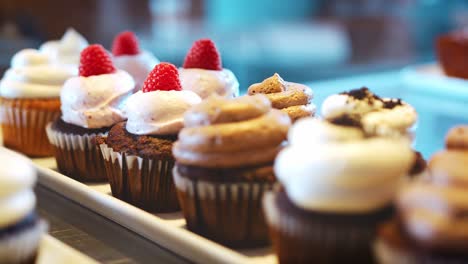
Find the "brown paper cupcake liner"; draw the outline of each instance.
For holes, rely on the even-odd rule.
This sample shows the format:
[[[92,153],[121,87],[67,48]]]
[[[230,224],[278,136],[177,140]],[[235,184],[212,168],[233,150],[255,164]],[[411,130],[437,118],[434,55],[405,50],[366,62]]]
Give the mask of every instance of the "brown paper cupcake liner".
[[[263,203],[267,222],[269,226],[273,246],[280,263],[349,263],[350,259],[354,263],[375,263],[371,245],[375,238],[376,228],[378,224],[391,216],[391,209],[381,211],[385,213],[358,216],[352,220],[346,217],[340,217],[340,215],[322,215],[318,213],[313,216],[305,215],[296,212],[292,213],[279,207],[278,192],[270,192],[264,195]],[[362,217],[362,222],[358,220]]]
[[[180,210],[172,175],[172,170],[174,166],[174,159],[152,159],[116,152],[106,144],[101,144],[100,146],[105,162],[107,177],[110,183],[113,196],[129,203],[147,211],[154,212],[172,212]]]
[[[38,105],[36,109],[31,104],[22,104],[20,100],[6,100],[2,98],[0,100],[0,118],[2,125],[3,140],[5,146],[32,157],[53,156],[53,150],[48,140],[45,128],[47,124],[57,118],[60,114],[60,108],[54,109],[41,109]]]
[[[76,135],[64,133],[57,131],[52,128],[52,123],[48,123],[46,130],[49,140],[53,147],[58,169],[63,174],[78,181],[89,182],[101,182],[107,180],[104,161],[100,149],[94,142],[96,136],[104,134],[94,134]]]
[[[178,196],[187,224],[188,229],[208,238],[225,245],[240,248],[263,246],[269,244],[268,231],[261,206],[261,200],[264,193],[273,188],[274,183],[250,182],[246,181],[238,182],[216,182],[192,179],[182,176],[178,173],[176,165],[173,174]]]
[[[43,220],[39,220],[35,225],[18,233],[12,234],[4,238],[0,239],[0,263],[9,263],[13,264],[20,263],[34,263],[34,259],[36,258],[38,247],[40,243],[42,237],[47,230],[49,226]]]

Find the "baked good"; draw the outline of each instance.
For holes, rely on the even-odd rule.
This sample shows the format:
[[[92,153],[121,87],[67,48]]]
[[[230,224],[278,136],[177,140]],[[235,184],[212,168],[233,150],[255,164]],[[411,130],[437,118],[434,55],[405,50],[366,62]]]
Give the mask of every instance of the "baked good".
[[[32,189],[36,180],[36,173],[30,161],[25,157],[7,149],[0,147],[0,159],[3,163],[0,167],[0,263],[7,263],[11,264],[22,263],[34,263],[37,253],[38,246],[42,236],[47,231],[47,224],[37,216],[35,212],[36,198]]]
[[[114,67],[107,51],[101,45],[89,45],[81,54],[80,67],[80,76],[70,78],[65,83],[60,94],[62,116],[47,126],[46,130],[50,142],[53,146],[58,169],[63,174],[80,181],[106,181],[106,177],[103,159],[99,149],[94,142],[96,136],[107,133],[111,126],[126,119],[122,109],[122,105],[126,98],[131,95],[135,84],[132,77],[127,73]]]
[[[253,84],[248,89],[248,95],[265,94],[271,102],[273,108],[279,109],[288,114],[293,122],[294,122],[301,118],[314,116],[316,107],[312,102],[313,94],[312,90],[308,87],[299,83],[286,82],[281,78],[279,74],[275,73],[274,75],[266,79],[260,83]]]
[[[68,28],[60,40],[51,40],[44,43],[40,46],[39,50],[40,52],[49,56],[54,63],[60,65],[66,65],[77,69],[79,64],[81,51],[89,45],[86,39],[82,35],[72,28]]]
[[[135,80],[135,92],[141,89],[146,78],[151,71],[160,61],[149,51],[140,49],[138,38],[132,31],[125,31],[118,34],[114,39],[112,47],[113,61],[115,66],[119,69],[121,69],[129,73]]]
[[[59,95],[62,86],[67,79],[77,74],[77,70],[71,67],[56,64],[51,57],[34,49],[24,49],[15,54],[11,61],[11,66],[6,72],[0,82],[0,118],[3,135],[3,144],[7,147],[18,151],[30,156],[36,157],[49,156],[53,154],[52,148],[48,142],[45,130],[46,124],[57,118],[60,114],[60,104]]]
[[[468,181],[468,172],[465,167],[468,162],[468,148],[450,148],[435,154],[428,163],[429,172],[426,177],[417,179],[400,191],[397,200],[399,216],[380,227],[378,239],[375,244],[376,253],[381,263],[464,263],[468,262],[467,244],[468,240],[466,215],[468,206],[468,194],[466,188]],[[454,131],[458,131],[464,127],[460,127],[452,130],[448,135],[449,140],[453,135]],[[462,141],[466,141],[467,134]],[[457,139],[461,137],[456,135]]]
[[[237,79],[233,73],[228,69],[222,67],[221,57],[214,43],[209,39],[201,39],[193,43],[193,45],[187,54],[183,64],[183,68],[179,69],[181,85],[183,89],[195,92],[203,99],[215,94],[229,98],[235,97],[239,95],[239,84]]]
[[[326,122],[310,118],[300,119],[290,130],[288,136],[289,144],[278,156],[275,161],[275,173],[284,189],[266,193],[263,204],[274,248],[280,263],[346,263],[351,260],[355,263],[372,263],[373,259],[371,247],[377,225],[391,217],[393,212],[392,200],[405,175],[414,161],[414,154],[406,140],[380,137],[365,138],[363,132],[356,128],[338,129]]]
[[[178,77],[177,69],[174,65],[162,62],[155,67],[144,83],[142,90],[132,95],[127,101],[125,110],[128,116],[128,121],[114,125],[106,137],[101,139],[101,148],[105,161],[107,175],[111,186],[112,194],[116,197],[148,211],[155,212],[170,212],[179,210],[179,206],[172,177],[172,171],[174,164],[174,158],[172,154],[172,146],[177,139],[177,135],[183,126],[183,114],[192,106],[200,103],[201,99],[198,95],[190,91],[182,91]]]
[[[261,206],[261,197],[265,191],[271,190],[276,181],[272,167],[275,156],[282,148],[291,122],[286,113],[271,108],[270,100],[263,95],[256,95],[228,99],[218,96],[211,96],[198,105],[192,108],[185,114],[184,123],[185,127],[180,132],[178,141],[174,144],[173,151],[176,162],[173,174],[179,199],[189,230],[225,245],[236,247],[252,247],[266,245],[268,241],[267,231]]]
[[[438,60],[444,71],[446,75],[453,77],[468,79],[468,29],[448,33],[437,38],[436,43],[436,52]]]

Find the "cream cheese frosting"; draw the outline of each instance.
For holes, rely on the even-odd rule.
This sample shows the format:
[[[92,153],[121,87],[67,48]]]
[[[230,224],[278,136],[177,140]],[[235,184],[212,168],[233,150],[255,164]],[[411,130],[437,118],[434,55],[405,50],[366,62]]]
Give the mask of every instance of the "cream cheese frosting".
[[[0,229],[6,227],[13,225],[24,218],[35,209],[36,199],[32,188],[36,180],[36,173],[30,161],[25,157],[4,148],[0,146],[0,159],[2,162],[2,166],[0,166]]]
[[[192,91],[160,91],[158,90],[144,93],[140,91],[132,95],[127,101],[125,110],[128,117],[126,128],[128,132],[137,135],[173,135],[178,133],[183,127],[183,116],[186,111],[193,106],[201,102],[201,98]]]
[[[288,196],[295,205],[306,210],[336,213],[359,213],[368,212],[379,209],[387,205],[393,198],[403,178],[407,174],[415,159],[414,154],[406,140],[387,138],[363,138],[362,132],[344,127],[334,126],[323,121],[313,120],[309,117],[297,122],[290,131],[288,136],[290,144],[279,154],[275,162],[275,173],[279,180],[284,186]]]
[[[231,71],[225,68],[219,71],[215,70],[211,70],[194,68],[179,68],[180,81],[183,89],[195,92],[197,94],[203,99],[205,99],[211,95],[216,94],[227,98],[231,98],[239,96],[239,84],[237,79]]]
[[[133,78],[126,71],[118,70],[117,72],[108,74],[95,75],[86,77],[80,76],[70,78],[66,81],[60,94],[62,115],[62,120],[68,123],[87,128],[101,128],[111,126],[126,119],[123,110],[124,101],[130,96],[135,85]]]
[[[148,51],[143,51],[136,55],[125,55],[113,56],[113,60],[114,64],[117,68],[121,69],[129,73],[134,79],[136,84],[135,87],[135,91],[140,90],[146,78],[151,71],[159,62],[159,61],[153,54]]]
[[[41,45],[39,49],[41,52],[49,56],[56,64],[74,65],[75,67],[79,64],[81,51],[88,46],[87,40],[73,28],[69,28],[60,40],[54,40],[48,41]]]
[[[324,119],[331,121],[345,116],[355,121],[363,130],[367,136],[373,136],[404,137],[412,139],[413,136],[411,130],[414,126],[417,120],[417,114],[414,108],[410,105],[398,99],[388,98],[381,98],[372,93],[366,88],[363,88],[339,94],[331,95],[323,102],[321,112]]]
[[[77,69],[69,66],[59,65],[53,64],[52,60],[46,55],[34,49],[24,49],[13,56],[11,63],[11,68],[7,70],[0,82],[0,96],[10,98],[52,98],[59,97],[62,86],[67,79],[77,75]]]

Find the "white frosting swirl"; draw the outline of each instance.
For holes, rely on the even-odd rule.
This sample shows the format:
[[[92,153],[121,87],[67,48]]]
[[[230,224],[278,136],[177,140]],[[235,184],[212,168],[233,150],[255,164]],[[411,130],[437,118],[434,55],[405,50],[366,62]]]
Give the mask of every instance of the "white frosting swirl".
[[[237,79],[233,73],[229,69],[224,69],[220,71],[212,70],[201,69],[191,68],[188,69],[184,68],[180,68],[179,71],[181,84],[183,89],[192,91],[199,95],[203,99],[204,99],[213,94],[216,94],[224,97],[231,98],[239,96],[239,84]]]
[[[126,111],[128,118],[126,128],[128,132],[138,135],[168,135],[177,134],[183,127],[184,113],[193,106],[201,102],[201,98],[192,91],[155,91],[143,93],[140,90],[129,98],[126,105]]]
[[[114,64],[117,68],[121,69],[129,73],[134,79],[136,84],[135,87],[135,92],[141,89],[148,75],[159,62],[159,61],[153,54],[148,51],[143,51],[136,55],[127,55],[113,56],[113,60]]]
[[[7,70],[0,82],[0,96],[11,98],[54,98],[59,96],[62,86],[67,79],[78,74],[77,68],[68,66],[52,64],[49,57],[33,49],[24,49],[13,56],[11,64],[11,68]]]
[[[70,64],[75,66],[76,68],[79,63],[81,51],[88,46],[87,40],[80,34],[72,28],[69,28],[60,40],[54,40],[46,42],[38,49],[45,54],[51,57],[54,62],[58,64]]]
[[[86,128],[101,128],[111,126],[126,119],[122,109],[124,101],[131,93],[135,85],[132,77],[126,71],[118,70],[117,72],[109,74],[105,74],[86,77],[80,76],[71,78],[66,81],[60,95],[62,115],[62,121]]]
[[[275,173],[279,180],[284,186],[289,197],[298,207],[309,210],[338,213],[354,213],[367,212],[384,207],[392,200],[399,185],[414,161],[414,155],[407,141],[398,139],[384,138],[377,138],[363,139],[361,134],[357,131],[353,131],[349,136],[344,135],[347,128],[340,130],[336,127],[321,124],[317,121],[307,118],[295,124],[289,134],[290,144],[278,156],[275,162]],[[321,141],[314,137],[315,134],[326,141]]]
[[[0,166],[0,229],[12,225],[21,220],[34,210],[36,201],[32,188],[36,180],[36,173],[30,161],[25,157],[4,148],[0,146],[0,159],[2,162],[2,166]]]

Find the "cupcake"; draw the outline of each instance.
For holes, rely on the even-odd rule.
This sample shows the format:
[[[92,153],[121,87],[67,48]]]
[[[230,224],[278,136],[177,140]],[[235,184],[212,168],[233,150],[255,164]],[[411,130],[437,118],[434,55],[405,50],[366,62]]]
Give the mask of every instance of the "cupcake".
[[[223,68],[220,55],[214,43],[209,39],[200,39],[194,43],[186,56],[183,66],[184,67],[179,69],[181,85],[184,90],[192,91],[199,95],[203,100],[213,94],[215,94],[228,98],[232,98],[239,95],[239,83],[235,76],[230,70]]]
[[[82,50],[88,46],[87,40],[73,28],[69,28],[60,40],[54,40],[48,41],[41,45],[39,49],[41,53],[43,53],[50,57],[54,63],[61,65],[67,65],[72,67],[77,68],[80,60],[80,54]]]
[[[34,157],[49,156],[53,154],[52,148],[48,142],[45,130],[46,124],[57,118],[60,114],[60,103],[59,96],[62,85],[69,78],[77,74],[77,69],[68,66],[55,64],[51,57],[34,49],[24,49],[14,55],[11,62],[11,68],[7,70],[0,82],[0,120],[2,128],[3,138],[3,144],[7,147]]]
[[[438,37],[436,41],[436,52],[438,59],[439,63],[444,71],[446,75],[453,77],[468,79],[468,29],[465,29],[447,34],[442,36]]]
[[[363,130],[366,136],[371,137],[375,136],[384,137],[404,137],[411,141],[414,137],[413,129],[417,120],[417,113],[413,107],[400,99],[392,98],[382,98],[374,94],[367,88],[366,87],[332,95],[326,98],[322,105],[321,112],[323,118],[329,122],[339,125],[359,127]]]
[[[106,138],[101,139],[101,148],[105,161],[106,170],[113,196],[148,211],[155,212],[170,212],[180,210],[173,181],[172,172],[175,162],[172,153],[172,147],[177,138],[179,132],[183,126],[183,114],[191,107],[199,103],[202,99],[192,91],[182,91],[176,66],[168,63],[160,63],[152,71],[144,83],[142,90],[132,95],[127,101],[125,110],[128,116],[128,121],[119,123],[112,127]]]
[[[173,173],[179,200],[187,223],[187,228],[192,231],[222,244],[234,247],[249,247],[262,246],[268,243],[268,234],[261,206],[261,199],[264,192],[271,190],[276,180],[273,171],[273,162],[277,154],[282,148],[291,122],[286,113],[271,108],[270,100],[263,95],[247,96],[229,99],[214,95],[189,110],[184,117],[184,127],[180,132],[178,141],[174,144],[173,151],[176,163]]]
[[[58,168],[61,173],[80,181],[101,181],[106,180],[104,162],[99,149],[94,143],[96,136],[106,134],[113,125],[126,119],[122,109],[123,102],[131,93],[135,84],[132,77],[126,72],[115,68],[107,51],[101,45],[89,45],[81,54],[79,76],[68,79],[64,85],[60,94],[62,116],[47,126],[47,134],[50,142],[53,146]]]
[[[159,61],[153,54],[145,50],[140,50],[138,39],[134,33],[129,31],[124,31],[117,35],[114,40],[112,46],[113,62],[116,67],[129,73],[135,79],[135,92],[141,88],[147,76]]]
[[[347,263],[351,260],[355,263],[372,263],[373,259],[371,247],[377,225],[391,217],[393,211],[392,200],[396,191],[413,162],[415,157],[406,140],[387,138],[365,138],[361,130],[354,128],[334,127],[325,122],[311,118],[304,118],[296,123],[288,133],[289,144],[276,158],[274,169],[277,177],[284,188],[265,194],[263,204],[275,252],[280,263]]]
[[[397,199],[398,213],[396,218],[384,224],[379,228],[379,235],[375,245],[375,251],[380,263],[384,264],[391,263],[442,263],[446,264],[455,263],[468,263],[468,236],[467,232],[468,222],[466,216],[468,205],[468,172],[465,167],[468,162],[468,126],[455,128],[448,134],[447,141],[448,149],[435,154],[429,161],[429,173],[427,177],[418,179],[400,191]]]
[[[32,189],[36,180],[36,173],[32,165],[28,159],[16,153],[0,147],[0,159],[2,162],[0,169],[0,263],[16,264],[17,263],[34,263],[41,238],[47,229],[47,224],[36,215],[35,210],[36,198]]]
[[[308,87],[299,83],[286,82],[281,78],[279,74],[275,73],[274,75],[266,79],[262,82],[251,85],[248,89],[248,95],[265,94],[271,102],[273,107],[282,111],[288,114],[293,122],[294,122],[301,118],[306,117],[314,116],[316,107],[312,102],[313,94],[312,90]]]

